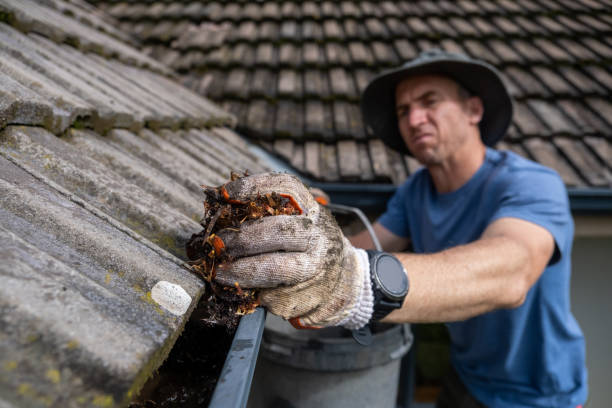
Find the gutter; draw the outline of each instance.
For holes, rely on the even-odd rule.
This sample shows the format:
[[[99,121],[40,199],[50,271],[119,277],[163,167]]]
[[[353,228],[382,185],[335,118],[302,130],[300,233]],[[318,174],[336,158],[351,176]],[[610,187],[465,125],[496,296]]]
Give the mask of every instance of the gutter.
[[[331,202],[345,205],[349,205],[358,207],[366,213],[382,213],[386,208],[386,204],[396,190],[396,186],[389,184],[372,184],[338,183],[311,182],[306,179],[304,181],[310,185],[321,189],[330,195]],[[568,192],[570,207],[573,214],[588,215],[608,215],[612,214],[612,189],[598,188],[567,188]]]
[[[304,176],[285,162],[257,145],[249,144],[250,151],[263,160],[269,163],[274,170],[297,175],[308,186],[319,188],[328,194],[332,203],[360,208],[364,213],[379,214],[385,211],[387,202],[398,187],[387,183],[345,183],[341,182],[335,183],[315,181]],[[572,213],[583,215],[607,215],[612,214],[612,188],[571,188],[567,188]]]

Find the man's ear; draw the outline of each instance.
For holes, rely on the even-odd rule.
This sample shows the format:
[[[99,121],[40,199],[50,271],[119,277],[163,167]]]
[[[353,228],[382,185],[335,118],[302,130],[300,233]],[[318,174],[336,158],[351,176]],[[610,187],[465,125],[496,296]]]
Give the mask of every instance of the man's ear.
[[[471,124],[476,125],[481,121],[484,111],[483,103],[480,97],[476,96],[473,96],[467,99],[467,111],[469,116],[469,120]]]

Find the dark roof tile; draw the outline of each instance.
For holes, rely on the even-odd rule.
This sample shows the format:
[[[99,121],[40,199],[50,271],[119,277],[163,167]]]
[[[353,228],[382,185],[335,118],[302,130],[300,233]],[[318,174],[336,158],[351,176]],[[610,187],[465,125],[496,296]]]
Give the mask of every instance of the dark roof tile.
[[[304,144],[304,171],[309,174],[318,179],[323,179],[323,174],[321,169],[320,158],[320,143],[313,141],[309,141]]]
[[[356,20],[352,19],[346,19],[343,23],[344,30],[346,35],[347,39],[352,40],[366,40],[368,35],[365,26]]]
[[[323,42],[324,36],[323,30],[319,22],[307,20],[302,23],[302,39],[307,42],[316,42],[318,43]]]
[[[551,69],[541,66],[534,66],[532,69],[534,75],[554,93],[557,94],[575,96],[577,92],[569,83],[556,72]]]
[[[265,66],[272,67],[276,66],[277,62],[277,53],[275,48],[272,44],[268,43],[260,43],[257,47],[255,53],[255,63],[260,66]]]
[[[327,62],[330,66],[349,66],[351,62],[351,58],[347,49],[341,45],[337,43],[327,43],[325,46]]]
[[[256,69],[251,77],[250,88],[250,94],[252,97],[259,98],[263,97],[265,98],[272,99],[276,97],[277,81],[278,81],[276,73],[268,69]],[[246,82],[243,87],[247,87]]]
[[[458,32],[463,36],[478,36],[479,34],[478,30],[467,20],[462,18],[456,17],[452,17],[454,18],[449,19],[449,24],[453,26],[457,32]]]
[[[423,19],[415,17],[410,17],[406,19],[406,23],[410,29],[415,35],[420,36],[425,36],[429,35],[432,31],[423,20]]]
[[[597,54],[601,57],[608,60],[612,60],[612,47],[609,45],[604,43],[602,38],[595,39],[593,38],[582,38],[581,40],[586,46]]]
[[[413,59],[417,55],[418,51],[417,50],[412,42],[404,39],[396,40],[393,43],[396,51],[401,60],[406,61]]]
[[[303,46],[303,54],[302,58],[304,62],[307,66],[320,67],[324,67],[324,54],[319,45],[315,43],[304,43]]]
[[[358,18],[359,18],[363,15],[362,14],[358,7],[352,2],[346,1],[342,1],[340,4],[341,11],[343,16]]]
[[[370,181],[374,180],[374,176],[367,143],[357,143],[358,153],[358,161],[361,172],[360,177],[362,181]]]
[[[302,3],[302,17],[304,18],[308,18],[316,20],[319,20],[321,17],[321,12],[319,6],[316,2],[310,1],[306,1]]]
[[[547,126],[553,134],[573,134],[577,129],[555,105],[546,101],[533,99],[526,102],[529,106]]]
[[[348,74],[344,68],[332,68],[329,72],[330,85],[335,97],[341,97],[355,99],[357,98],[357,94],[353,83],[352,76]]]
[[[526,16],[514,16],[514,22],[520,26],[525,32],[525,34],[532,35],[540,35],[546,33],[545,29],[534,21],[530,19]],[[533,3],[529,1],[528,3]]]
[[[299,99],[302,97],[302,81],[301,74],[297,71],[289,69],[281,69],[278,75],[278,95],[281,97],[285,97]]]
[[[454,40],[450,39],[444,39],[446,40],[442,40],[440,44],[442,49],[451,52],[465,54],[465,51],[461,45]]]
[[[591,110],[588,106],[584,106],[583,104],[573,100],[562,100],[558,103],[568,115],[570,120],[587,134],[595,134],[593,133],[605,134],[610,131],[610,126],[598,115]]]
[[[386,39],[391,35],[381,20],[370,18],[365,20],[365,25],[368,31],[370,38],[377,40],[384,40]]]
[[[369,140],[368,144],[370,155],[372,162],[372,166],[374,175],[378,178],[386,178],[391,179],[392,173],[390,166],[390,161],[387,149],[383,142],[379,139]]]
[[[584,99],[589,106],[589,107],[601,117],[607,125],[607,130],[604,134],[608,134],[612,129],[612,104],[609,99],[603,99],[595,97],[589,97]]]
[[[277,23],[272,21],[265,21],[260,24],[258,32],[258,40],[264,42],[274,42],[278,41],[279,35],[279,27]]]
[[[235,68],[230,71],[226,80],[225,87],[225,92],[229,97],[241,99],[246,100],[249,94],[249,87],[244,85],[249,84],[249,74],[246,70],[239,68]]]
[[[329,84],[326,73],[320,70],[306,70],[304,73],[304,92],[306,97],[326,99],[330,98],[331,94],[329,87]]]
[[[572,39],[567,39],[561,38],[557,40],[561,47],[573,56],[576,60],[585,61],[590,61],[597,62],[599,58],[592,52],[581,44]]]
[[[406,37],[410,35],[410,31],[405,23],[399,19],[394,17],[390,17],[385,20],[386,25],[390,33],[394,37]]]
[[[282,21],[280,33],[280,39],[288,41],[299,41],[300,37],[299,26],[297,22],[290,20]]]
[[[344,32],[341,26],[338,21],[334,20],[326,20],[323,24],[323,31],[327,40],[332,41],[336,40],[336,41],[344,39]]]
[[[330,142],[334,140],[333,129],[333,116],[330,108],[328,104],[317,101],[307,101],[305,107],[305,135],[320,139],[326,140]]]
[[[326,18],[340,18],[342,15],[340,10],[338,6],[338,2],[334,1],[324,1],[321,5],[321,9],[322,15]]]
[[[583,67],[589,76],[598,81],[600,85],[606,89],[608,93],[612,93],[612,74],[608,71],[598,66],[589,66],[587,65]]]
[[[608,95],[607,91],[595,82],[580,71],[575,68],[571,67],[559,67],[560,72],[562,76],[566,79],[582,94],[592,95],[590,94]]]
[[[374,18],[379,19],[384,16],[384,12],[380,4],[375,4],[372,2],[366,1],[362,1],[359,5],[361,9],[363,17],[367,18],[376,17]]]
[[[301,138],[303,134],[303,115],[298,103],[288,100],[278,102],[274,132],[277,137],[289,137],[295,139]]]
[[[612,187],[612,174],[608,168],[602,163],[593,159],[593,155],[582,142],[568,138],[561,137],[554,140],[555,145],[559,148],[568,159],[571,164],[578,170],[583,179],[586,179],[589,185],[599,187]]]
[[[486,37],[495,36],[499,36],[500,34],[496,27],[489,22],[490,17],[473,17],[470,21],[481,34]]]
[[[544,53],[557,62],[568,63],[574,63],[574,58],[570,54],[560,47],[551,41],[543,38],[533,39],[535,46],[540,48]]]
[[[583,142],[596,154],[599,160],[607,166],[608,171],[612,171],[612,164],[610,161],[610,157],[612,157],[612,142],[604,138],[588,136],[583,138]]]
[[[301,10],[298,3],[292,2],[283,2],[281,6],[281,10],[280,12],[281,16],[283,19],[292,18],[300,19],[302,17]]]
[[[454,29],[452,25],[448,24],[448,22],[439,17],[435,16],[434,17],[430,17],[426,19],[428,24],[433,28],[433,32],[439,35],[450,37],[456,37],[458,34],[456,30]]]
[[[531,138],[524,141],[523,144],[531,156],[540,163],[555,169],[560,175],[564,182],[568,186],[579,186],[584,184],[576,172],[559,153],[553,145],[539,138]]]
[[[377,63],[381,66],[395,66],[399,65],[400,61],[392,46],[384,42],[372,42],[372,50]]]
[[[264,4],[262,12],[262,17],[265,19],[269,19],[273,20],[278,19],[278,18],[280,14],[281,10],[277,2],[268,2]]]
[[[295,68],[299,68],[302,64],[301,56],[302,57],[300,48],[294,44],[290,43],[284,43],[280,45],[279,52],[279,64],[282,66],[289,66]]]
[[[338,142],[338,160],[340,177],[348,179],[359,179],[361,175],[362,171],[359,160],[359,151],[358,144],[352,140],[345,140]]]
[[[511,40],[507,43],[512,47],[525,59],[525,62],[533,64],[545,64],[550,62],[550,59],[546,55],[542,53],[541,49],[537,47],[532,44],[531,40]]]
[[[382,1],[384,2],[380,3],[380,7],[385,15],[387,16],[396,17],[401,15],[401,10],[397,6],[397,4],[393,1]]]
[[[532,112],[525,103],[519,102],[515,102],[514,107],[514,118],[513,123],[524,136],[545,135],[549,133],[542,122]]]
[[[500,57],[501,61],[505,64],[521,64],[523,61],[522,57],[505,41],[494,39],[487,42],[490,48]]]
[[[349,50],[353,62],[360,65],[365,65],[370,66],[374,64],[374,60],[373,56],[371,52],[367,47],[367,46],[362,43],[358,42],[350,42],[348,46],[349,46]]]
[[[275,120],[274,113],[275,110],[272,104],[264,100],[254,100],[249,104],[246,121],[247,126],[252,129],[258,129],[258,136],[264,140],[272,140]]]

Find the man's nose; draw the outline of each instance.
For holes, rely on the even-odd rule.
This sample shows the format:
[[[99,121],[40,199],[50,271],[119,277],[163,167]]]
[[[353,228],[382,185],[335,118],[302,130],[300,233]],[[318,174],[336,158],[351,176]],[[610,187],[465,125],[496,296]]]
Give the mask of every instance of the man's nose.
[[[415,128],[419,126],[425,122],[426,120],[427,115],[425,109],[424,109],[420,107],[415,107],[410,110],[409,117],[409,123],[411,127]]]

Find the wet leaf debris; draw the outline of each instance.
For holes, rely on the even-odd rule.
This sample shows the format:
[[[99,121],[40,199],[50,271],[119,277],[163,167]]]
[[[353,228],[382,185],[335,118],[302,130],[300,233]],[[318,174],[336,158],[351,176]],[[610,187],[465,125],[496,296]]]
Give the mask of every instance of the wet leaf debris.
[[[284,215],[297,215],[301,213],[300,207],[291,196],[277,193],[257,194],[247,199],[240,200],[232,199],[225,189],[225,184],[217,187],[202,186],[205,195],[204,206],[204,217],[200,223],[204,229],[198,233],[193,235],[186,246],[186,251],[192,270],[207,282],[207,292],[204,299],[210,315],[206,319],[210,325],[222,324],[228,327],[236,326],[241,315],[252,313],[258,304],[258,291],[243,289],[236,282],[234,286],[225,286],[214,282],[216,265],[232,261],[231,257],[227,255],[223,241],[216,235],[218,231],[229,228],[238,230],[244,222],[269,216]],[[231,173],[232,181],[249,174],[239,175]]]

